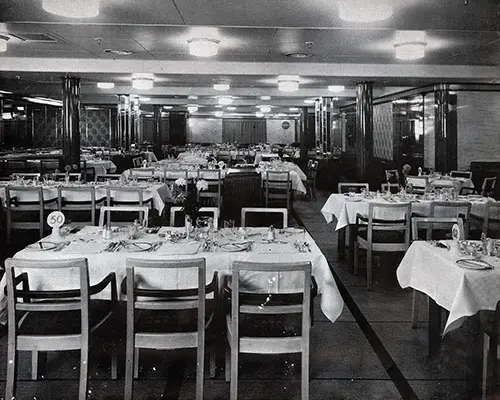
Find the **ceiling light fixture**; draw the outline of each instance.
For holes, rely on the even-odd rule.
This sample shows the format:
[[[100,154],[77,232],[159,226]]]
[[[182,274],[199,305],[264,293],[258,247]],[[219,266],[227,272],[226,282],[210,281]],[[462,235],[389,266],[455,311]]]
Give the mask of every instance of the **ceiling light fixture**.
[[[188,99],[191,100],[197,100],[198,98],[198,96],[196,95],[188,95]]]
[[[284,75],[278,77],[278,88],[280,91],[289,92],[293,92],[298,90],[299,86],[299,77],[295,75]]]
[[[97,85],[98,88],[103,89],[113,89],[115,85],[113,82],[98,82]]]
[[[260,118],[264,117],[264,113],[262,112],[256,112],[256,117]]]
[[[168,110],[173,108],[173,106],[169,105],[164,105],[163,108]]]
[[[195,56],[202,57],[210,57],[214,56],[218,53],[218,49],[220,41],[218,39],[210,38],[194,38],[187,41],[189,46],[189,50],[190,54]]]
[[[233,103],[233,98],[230,96],[222,96],[218,97],[218,103],[222,105],[228,105]]]
[[[271,106],[267,105],[261,105],[259,108],[262,113],[266,113],[271,112]]]
[[[396,58],[404,60],[413,60],[425,57],[425,48],[427,44],[425,41],[425,31],[399,31],[396,35],[396,40],[394,45]]]
[[[261,100],[271,100],[271,96],[265,95],[263,95],[259,98],[261,98]]]
[[[39,97],[23,97],[23,99],[29,101],[33,103],[48,105],[57,106],[62,106],[62,101],[49,98]]]
[[[304,102],[306,104],[314,104],[316,100],[314,99],[305,99]]]
[[[96,17],[99,13],[99,0],[43,0],[42,6],[45,11],[58,15],[71,18],[89,18]]]
[[[236,107],[232,106],[225,108],[230,111],[232,111],[236,110]]]
[[[143,101],[146,102],[151,100],[151,98],[149,97],[139,97],[139,101]]]
[[[137,73],[132,75],[132,85],[134,89],[141,90],[149,90],[153,88],[154,82],[154,78],[152,74],[146,73]]]
[[[217,83],[213,85],[213,89],[220,91],[225,91],[229,90],[230,86],[229,84],[225,83]]]
[[[393,12],[392,6],[388,0],[339,0],[339,17],[343,20],[351,22],[372,22],[385,20],[391,16]]]
[[[220,118],[221,117],[222,117],[224,113],[222,112],[224,111],[215,111],[214,114],[215,116]]]
[[[329,91],[336,92],[341,92],[345,90],[345,87],[342,85],[329,85],[328,88]]]
[[[9,37],[2,35],[0,35],[0,52],[6,52],[7,50],[7,43],[9,39]]]
[[[301,110],[300,109],[296,107],[290,107],[289,110],[293,112],[297,112]]]
[[[187,109],[189,113],[194,113],[198,111],[199,107],[196,105],[189,105],[188,104]]]

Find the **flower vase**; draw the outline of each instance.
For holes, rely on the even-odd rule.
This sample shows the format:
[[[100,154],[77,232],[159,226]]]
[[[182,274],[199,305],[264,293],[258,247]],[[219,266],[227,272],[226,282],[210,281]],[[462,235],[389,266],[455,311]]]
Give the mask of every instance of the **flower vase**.
[[[186,237],[187,239],[191,238],[191,234],[193,230],[193,222],[191,217],[187,216],[185,216],[185,223]]]

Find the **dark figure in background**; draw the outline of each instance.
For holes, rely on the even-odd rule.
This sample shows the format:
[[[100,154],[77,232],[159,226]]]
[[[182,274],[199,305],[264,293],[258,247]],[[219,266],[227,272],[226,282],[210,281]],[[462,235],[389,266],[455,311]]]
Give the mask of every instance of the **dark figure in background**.
[[[406,187],[407,177],[407,176],[411,175],[411,171],[412,167],[408,164],[404,164],[402,168],[402,173],[400,177],[400,185],[404,188]]]

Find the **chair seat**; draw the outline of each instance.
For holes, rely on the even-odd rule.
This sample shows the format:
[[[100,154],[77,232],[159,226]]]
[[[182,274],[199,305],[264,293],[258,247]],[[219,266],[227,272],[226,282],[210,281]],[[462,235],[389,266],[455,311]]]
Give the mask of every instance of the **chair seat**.
[[[301,336],[301,324],[302,322],[300,314],[276,315],[277,314],[263,315],[258,315],[253,314],[249,315],[240,315],[240,323],[239,334],[240,338],[245,337],[266,338],[271,337],[275,338],[295,336]],[[227,328],[230,335],[231,333],[231,323],[230,314],[227,317]]]
[[[19,328],[19,334],[24,335],[39,336],[77,334],[81,331],[81,319],[79,311],[61,311],[59,312],[43,312],[29,313]],[[89,326],[91,330],[99,324],[111,312],[110,301],[104,300],[92,300],[89,304]]]

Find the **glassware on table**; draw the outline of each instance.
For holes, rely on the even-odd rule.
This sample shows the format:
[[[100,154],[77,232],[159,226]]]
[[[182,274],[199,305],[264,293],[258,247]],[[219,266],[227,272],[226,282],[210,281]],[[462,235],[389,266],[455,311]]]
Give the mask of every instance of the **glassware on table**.
[[[233,229],[235,226],[235,221],[231,219],[227,219],[229,220],[224,220],[224,228]]]

